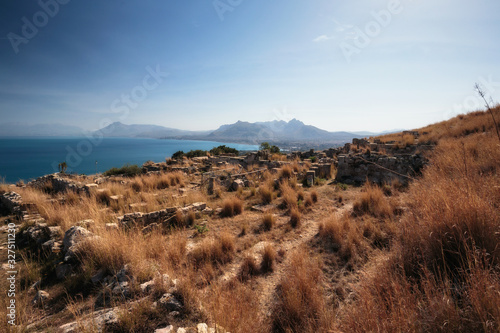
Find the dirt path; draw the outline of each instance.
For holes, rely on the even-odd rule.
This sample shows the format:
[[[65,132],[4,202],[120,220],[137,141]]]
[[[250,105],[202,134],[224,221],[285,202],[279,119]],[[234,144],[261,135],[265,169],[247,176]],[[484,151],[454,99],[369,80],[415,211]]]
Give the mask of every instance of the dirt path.
[[[274,299],[274,292],[278,284],[279,284],[290,265],[290,256],[288,254],[308,243],[318,234],[319,222],[317,219],[307,219],[303,224],[302,229],[298,237],[288,242],[282,244],[281,248],[284,249],[286,254],[283,262],[277,264],[274,273],[266,277],[259,279],[257,289],[260,290],[260,301],[261,313],[266,317],[270,315]],[[339,217],[352,210],[352,203],[348,203],[333,213]]]

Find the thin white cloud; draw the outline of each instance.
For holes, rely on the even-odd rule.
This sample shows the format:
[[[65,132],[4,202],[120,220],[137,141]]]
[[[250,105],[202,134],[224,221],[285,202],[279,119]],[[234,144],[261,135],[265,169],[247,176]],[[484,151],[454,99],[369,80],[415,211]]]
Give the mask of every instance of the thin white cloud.
[[[331,39],[335,37],[330,37],[326,35],[322,35],[317,37],[312,41],[317,42],[323,42]]]

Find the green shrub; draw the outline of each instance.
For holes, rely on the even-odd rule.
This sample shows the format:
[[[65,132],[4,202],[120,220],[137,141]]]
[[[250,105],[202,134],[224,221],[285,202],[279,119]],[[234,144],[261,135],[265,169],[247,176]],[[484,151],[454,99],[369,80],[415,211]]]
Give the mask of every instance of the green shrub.
[[[114,167],[104,172],[104,176],[122,175],[130,177],[136,176],[142,173],[142,171],[140,167],[136,165],[125,164],[125,165],[120,168],[118,168]]]
[[[238,155],[239,153],[239,151],[238,150],[224,145],[220,145],[220,146],[212,148],[210,151],[210,154],[213,155],[229,154],[233,154]]]

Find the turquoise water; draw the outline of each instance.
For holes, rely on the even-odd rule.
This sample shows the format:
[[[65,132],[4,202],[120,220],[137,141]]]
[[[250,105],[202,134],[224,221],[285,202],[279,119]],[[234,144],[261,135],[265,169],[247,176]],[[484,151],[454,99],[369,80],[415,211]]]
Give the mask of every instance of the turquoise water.
[[[187,151],[196,149],[207,150],[222,144],[240,150],[257,150],[258,146],[253,145],[233,144],[203,141],[146,139],[142,138],[73,138],[0,138],[0,177],[7,183],[14,183],[20,180],[28,181],[43,175],[57,172],[59,163],[66,161],[68,167],[67,172],[72,172],[80,174],[93,174],[97,172],[103,172],[113,167],[119,167],[127,163],[140,165],[149,160],[156,162],[163,162],[175,152],[179,150]]]

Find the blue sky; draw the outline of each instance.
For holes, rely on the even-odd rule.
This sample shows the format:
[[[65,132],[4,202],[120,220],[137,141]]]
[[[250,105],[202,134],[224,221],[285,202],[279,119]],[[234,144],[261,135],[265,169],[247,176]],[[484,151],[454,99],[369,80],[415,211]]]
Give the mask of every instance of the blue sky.
[[[500,101],[500,63],[499,59],[500,3],[496,0],[463,1],[397,0],[380,1],[274,0],[175,0],[109,1],[46,0],[40,1],[4,0],[0,6],[0,122],[59,123],[95,129],[108,122],[155,124],[182,129],[207,130],[239,120],[248,121],[289,120],[293,118],[330,131],[373,131],[420,127],[478,107],[479,103],[473,91],[473,84],[479,80],[495,101]]]

